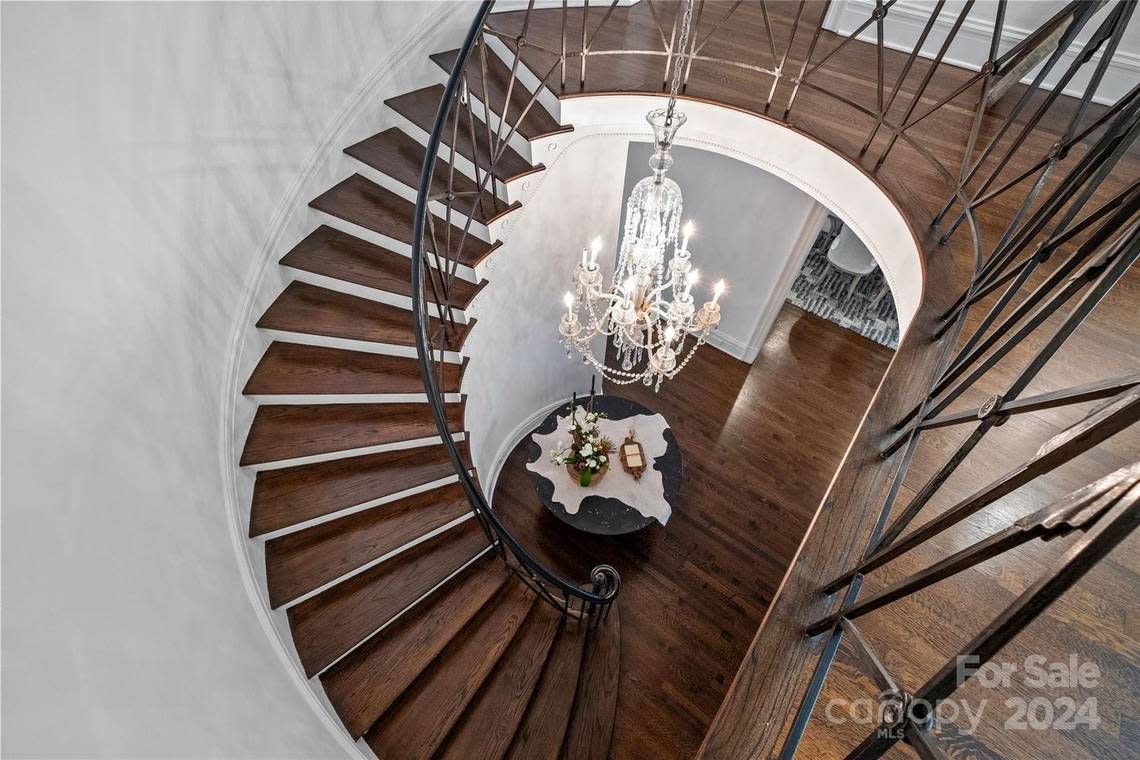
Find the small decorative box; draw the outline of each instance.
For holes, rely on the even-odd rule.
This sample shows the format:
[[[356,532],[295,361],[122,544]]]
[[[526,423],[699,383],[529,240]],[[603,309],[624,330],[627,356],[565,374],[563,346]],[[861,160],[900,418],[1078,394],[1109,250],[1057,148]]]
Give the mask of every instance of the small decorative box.
[[[640,443],[635,440],[633,431],[628,435],[619,448],[619,454],[623,469],[633,476],[635,480],[639,480],[647,465],[644,451]]]

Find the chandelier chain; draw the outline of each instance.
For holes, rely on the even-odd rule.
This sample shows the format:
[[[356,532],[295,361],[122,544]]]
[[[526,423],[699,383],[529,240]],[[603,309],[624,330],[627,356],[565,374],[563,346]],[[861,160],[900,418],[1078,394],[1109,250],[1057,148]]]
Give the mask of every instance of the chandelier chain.
[[[684,0],[684,10],[680,40],[674,58],[675,62],[665,120],[666,126],[671,126],[676,103],[681,83],[683,65],[688,54],[688,44],[693,12],[693,0]]]

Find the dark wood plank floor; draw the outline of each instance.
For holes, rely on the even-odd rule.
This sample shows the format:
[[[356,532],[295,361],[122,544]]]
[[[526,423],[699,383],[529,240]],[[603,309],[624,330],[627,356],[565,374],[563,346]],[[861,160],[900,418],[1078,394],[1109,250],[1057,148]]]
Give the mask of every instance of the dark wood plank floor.
[[[525,471],[525,447],[517,446],[506,462],[494,495],[494,506],[527,547],[572,578],[586,578],[592,565],[608,561],[622,573],[622,675],[612,757],[617,758],[685,758],[693,756],[728,686],[889,361],[892,352],[834,324],[786,304],[755,365],[746,365],[709,346],[701,350],[691,364],[657,394],[638,385],[613,390],[666,415],[683,451],[685,471],[680,499],[668,524],[616,539],[588,535],[566,526],[542,507]]]

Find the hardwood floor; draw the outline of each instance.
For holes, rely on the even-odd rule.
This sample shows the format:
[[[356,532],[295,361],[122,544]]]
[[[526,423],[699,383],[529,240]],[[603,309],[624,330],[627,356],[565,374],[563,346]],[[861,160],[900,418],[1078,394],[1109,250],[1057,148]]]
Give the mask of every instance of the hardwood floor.
[[[639,533],[616,538],[587,535],[565,525],[543,508],[525,471],[525,446],[519,445],[508,458],[494,493],[494,507],[524,544],[569,577],[585,577],[596,562],[611,562],[621,574],[622,668],[612,752],[613,758],[689,758],[695,752],[881,378],[893,352],[796,307],[785,304],[757,362],[751,367],[707,346],[698,353],[689,367],[655,394],[639,385],[607,390],[639,401],[667,417],[683,451],[685,473],[679,501],[667,526],[654,525]]]

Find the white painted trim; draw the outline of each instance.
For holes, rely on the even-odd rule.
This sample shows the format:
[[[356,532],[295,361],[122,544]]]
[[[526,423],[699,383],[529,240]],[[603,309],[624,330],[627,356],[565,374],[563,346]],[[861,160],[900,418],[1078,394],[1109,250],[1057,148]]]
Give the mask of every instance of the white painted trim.
[[[362,736],[356,740],[356,748],[366,760],[379,760],[375,753],[368,744],[364,736]]]
[[[441,443],[441,437],[437,435],[422,438],[406,440],[364,447],[359,447],[292,458],[242,466],[245,469],[254,472],[282,469],[290,467],[331,461],[365,455],[406,449]],[[463,440],[464,433],[458,432],[451,437],[456,441]]]
[[[987,58],[993,30],[993,23],[967,17],[944,59],[946,63],[976,71]],[[884,26],[884,46],[894,50],[910,51],[930,16],[931,6],[918,7],[900,2],[889,9]],[[1140,54],[1118,49],[1109,65],[1094,101],[1101,104],[1111,104],[1131,89],[1140,78]],[[874,0],[833,0],[824,21],[824,28],[844,36],[849,35],[867,19],[876,6]],[[956,20],[960,7],[942,10],[920,54],[923,58],[933,58]],[[1049,90],[1077,56],[1082,44],[1078,42],[1069,46],[1042,85]],[[1102,53],[1098,51],[1063,91],[1066,95],[1079,97]],[[1034,30],[1012,27],[1007,24],[1002,30],[1000,50],[1006,51],[1030,35]],[[871,24],[857,39],[872,42],[876,39],[875,25]],[[1100,20],[1094,18],[1080,36],[1081,42]],[[1030,83],[1040,66],[1026,73],[1021,82]]]
[[[719,331],[713,331],[706,340],[706,344],[738,360],[751,363],[759,353],[761,346],[756,346],[751,343],[745,343]]]
[[[741,358],[750,364],[756,360],[787,298],[787,294],[810,252],[829,211],[824,205],[817,202],[813,208],[796,242],[774,287],[772,296],[766,304],[756,330],[747,346],[747,353]]]
[[[253,555],[261,545],[248,540],[242,513],[244,505],[239,497],[239,454],[241,444],[237,436],[238,403],[242,386],[242,350],[245,339],[252,331],[254,309],[261,286],[280,251],[290,218],[306,200],[302,195],[328,163],[332,154],[341,151],[343,137],[349,126],[396,78],[399,62],[433,44],[448,17],[466,11],[463,5],[441,3],[418,26],[410,30],[402,42],[380,57],[368,78],[358,86],[321,135],[296,179],[282,198],[270,221],[265,239],[247,274],[226,354],[226,365],[221,384],[221,412],[218,419],[218,456],[232,549],[243,589],[271,649],[284,667],[289,679],[348,758],[374,758],[374,754],[363,752],[345,730],[320,686],[306,678],[292,643],[275,622],[253,568]]]
[[[566,399],[562,399],[538,410],[523,420],[517,425],[500,445],[488,469],[489,474],[484,491],[488,504],[492,505],[494,491],[499,476],[506,459],[523,437],[540,424],[551,411],[566,403]]]

